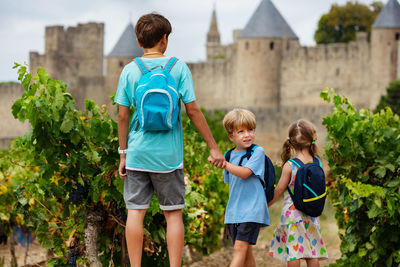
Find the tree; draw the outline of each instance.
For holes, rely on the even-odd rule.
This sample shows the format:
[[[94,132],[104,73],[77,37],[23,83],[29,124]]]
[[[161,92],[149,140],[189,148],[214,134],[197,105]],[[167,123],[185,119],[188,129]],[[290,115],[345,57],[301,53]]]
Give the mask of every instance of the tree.
[[[378,112],[386,107],[390,107],[394,113],[399,114],[400,116],[400,80],[397,80],[390,83],[386,90],[387,94],[386,95],[382,95],[380,101],[377,106],[375,112]]]
[[[318,24],[318,27],[314,35],[314,38],[317,44],[324,44],[342,42],[349,42],[355,40],[356,32],[366,32],[370,34],[372,25],[383,7],[383,3],[379,1],[374,2],[368,6],[357,2],[348,1],[344,6],[333,4],[329,12],[321,17]]]

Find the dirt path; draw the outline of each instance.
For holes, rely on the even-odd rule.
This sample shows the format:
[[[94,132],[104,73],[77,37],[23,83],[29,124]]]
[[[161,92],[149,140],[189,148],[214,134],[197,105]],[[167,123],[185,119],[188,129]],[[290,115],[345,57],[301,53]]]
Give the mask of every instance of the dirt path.
[[[226,267],[231,262],[233,251],[231,247],[227,249],[223,249],[203,258],[202,260],[186,266],[189,267]],[[274,259],[268,256],[267,251],[268,253],[268,248],[253,248],[253,254],[255,258],[257,267],[282,267],[286,266],[286,264],[277,259]],[[327,266],[330,264],[335,262],[337,258],[336,259],[330,255],[330,258],[327,260],[320,261],[321,266]],[[306,266],[305,261],[302,261],[301,266]]]
[[[47,259],[47,251],[39,245],[37,241],[34,241],[32,245],[30,246],[28,250],[28,254],[26,262],[29,265],[40,266],[42,265],[35,265],[35,264],[43,262]],[[0,263],[2,258],[4,257],[4,263],[5,263],[4,267],[8,267],[12,265],[10,264],[11,260],[11,256],[9,243],[6,245],[2,244],[1,246],[0,244]],[[25,256],[26,252],[26,248],[25,248],[18,244],[15,248],[15,253],[17,260],[18,266],[23,266],[24,264]]]

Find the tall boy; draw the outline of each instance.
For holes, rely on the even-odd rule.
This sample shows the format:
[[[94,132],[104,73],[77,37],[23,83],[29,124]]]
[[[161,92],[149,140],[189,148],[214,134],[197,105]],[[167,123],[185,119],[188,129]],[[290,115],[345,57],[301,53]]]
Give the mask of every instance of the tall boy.
[[[234,254],[230,267],[243,266],[249,267],[256,266],[252,251],[252,245],[256,244],[260,228],[269,225],[269,215],[267,203],[263,187],[258,178],[264,179],[265,154],[262,147],[256,146],[250,158],[245,157],[247,148],[254,144],[256,123],[255,115],[250,111],[243,109],[235,109],[226,114],[223,120],[223,125],[231,141],[235,143],[236,148],[231,152],[229,162],[225,163],[224,181],[229,184],[229,198],[225,214],[225,221],[234,245]]]
[[[138,114],[134,113],[131,129],[128,129],[129,123],[129,110],[130,106],[136,107],[135,91],[142,74],[136,62],[132,62],[125,66],[121,74],[116,95],[115,102],[119,104],[119,112],[118,121],[120,162],[119,171],[121,178],[125,179],[124,188],[124,197],[128,212],[126,227],[126,237],[131,266],[140,266],[141,261],[143,238],[143,220],[153,192],[153,187],[156,192],[160,207],[163,211],[167,222],[167,243],[169,255],[170,266],[180,266],[184,239],[184,230],[182,218],[182,210],[184,203],[185,188],[183,173],[183,137],[181,119],[171,131],[147,131],[135,126],[138,122]],[[164,56],[168,43],[168,37],[171,32],[171,26],[168,20],[161,15],[153,13],[142,16],[138,21],[135,28],[138,43],[144,51],[141,61],[149,70],[158,66],[165,66],[171,58]],[[170,73],[175,80],[180,100],[184,103],[187,114],[206,142],[210,150],[209,162],[220,168],[224,166],[224,159],[209,129],[206,121],[196,103],[191,73],[186,64],[178,60],[175,65],[170,69]]]

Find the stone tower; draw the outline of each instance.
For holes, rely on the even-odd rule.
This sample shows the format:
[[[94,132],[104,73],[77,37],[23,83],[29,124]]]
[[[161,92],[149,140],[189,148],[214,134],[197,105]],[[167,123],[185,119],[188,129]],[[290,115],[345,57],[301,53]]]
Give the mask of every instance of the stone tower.
[[[105,103],[109,103],[108,96],[112,93],[116,91],[119,79],[121,72],[125,65],[131,62],[135,57],[139,57],[143,55],[143,51],[137,42],[133,24],[129,23],[126,27],[118,41],[110,53],[106,57],[106,86]]]
[[[397,0],[389,0],[382,10],[372,26],[371,44],[372,48],[371,58],[372,60],[372,71],[375,78],[374,81],[374,86],[377,90],[373,94],[372,98],[379,100],[379,96],[386,93],[385,90],[389,83],[394,80],[400,79],[400,67],[399,69],[400,61],[399,53],[400,39],[400,6]]]
[[[280,93],[280,83],[281,65],[283,54],[284,44],[290,40],[298,40],[298,38],[283,17],[270,0],[262,0],[245,27],[239,34],[237,44],[237,55],[236,82],[237,86],[235,94],[237,98],[237,106],[241,103],[247,103],[247,107],[252,107],[258,109],[267,109],[275,112],[279,111]]]
[[[64,80],[68,83],[68,90],[74,96],[78,108],[83,108],[83,101],[86,97],[98,101],[102,99],[104,83],[103,77],[104,37],[104,24],[91,22],[86,24],[80,24],[76,27],[69,27],[65,30],[63,26],[56,26],[46,27],[45,34],[45,55],[40,55],[36,52],[30,52],[30,63],[31,73],[35,73],[38,67],[46,68],[52,78]]]
[[[211,60],[216,58],[219,56],[220,52],[220,34],[218,29],[215,6],[212,13],[212,15],[211,22],[209,30],[207,34],[207,42],[206,46],[207,60]]]

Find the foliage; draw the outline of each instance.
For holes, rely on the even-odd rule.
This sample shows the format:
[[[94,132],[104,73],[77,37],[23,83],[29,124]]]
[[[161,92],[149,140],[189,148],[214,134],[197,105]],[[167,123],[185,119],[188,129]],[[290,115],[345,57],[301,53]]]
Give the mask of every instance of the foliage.
[[[378,104],[376,108],[375,112],[378,112],[386,107],[390,107],[393,112],[399,115],[400,115],[400,80],[397,80],[390,83],[386,90],[386,95],[381,96],[380,102]]]
[[[101,231],[97,243],[99,259],[104,266],[111,264],[121,267],[121,250],[126,212],[123,197],[123,181],[118,176],[118,144],[117,125],[108,114],[105,106],[100,107],[90,100],[85,100],[85,111],[75,110],[73,97],[65,91],[67,86],[64,82],[51,79],[45,70],[39,68],[38,73],[33,76],[27,72],[27,67],[16,64],[20,81],[24,88],[21,98],[16,100],[12,108],[13,115],[21,121],[28,120],[32,127],[29,133],[14,140],[9,149],[0,156],[0,222],[9,236],[12,225],[26,225],[34,233],[42,246],[53,253],[53,258],[48,262],[48,266],[61,266],[76,258],[78,264],[87,265],[84,238],[88,215],[95,213],[101,216]],[[184,216],[186,242],[198,251],[208,253],[219,246],[219,240],[223,226],[223,212],[228,198],[227,187],[223,185],[222,171],[210,165],[207,161],[207,146],[186,116],[183,120],[185,141],[186,205]],[[154,195],[144,221],[145,234],[143,266],[168,266],[165,236],[165,221]],[[211,129],[217,136],[221,135],[221,113],[209,118]],[[225,142],[220,142],[220,148],[225,151]]]
[[[318,23],[318,27],[314,35],[314,38],[317,44],[323,44],[354,41],[356,36],[356,32],[366,32],[370,34],[372,25],[383,6],[382,1],[374,2],[369,6],[356,2],[348,1],[343,7],[337,4],[333,4],[329,12],[321,17]]]
[[[342,258],[336,264],[343,266],[397,266],[400,262],[400,176],[400,118],[387,108],[374,115],[369,109],[356,110],[347,98],[335,94],[333,90],[326,89],[320,94],[323,99],[334,104],[334,109],[332,113],[325,116],[323,122],[328,132],[327,143],[325,147],[325,155],[328,160],[331,174],[330,185],[330,198],[336,210],[335,215],[339,228],[344,230],[340,233]]]
[[[5,82],[0,82],[0,85],[6,85],[19,84],[17,82],[13,81],[7,81]]]

